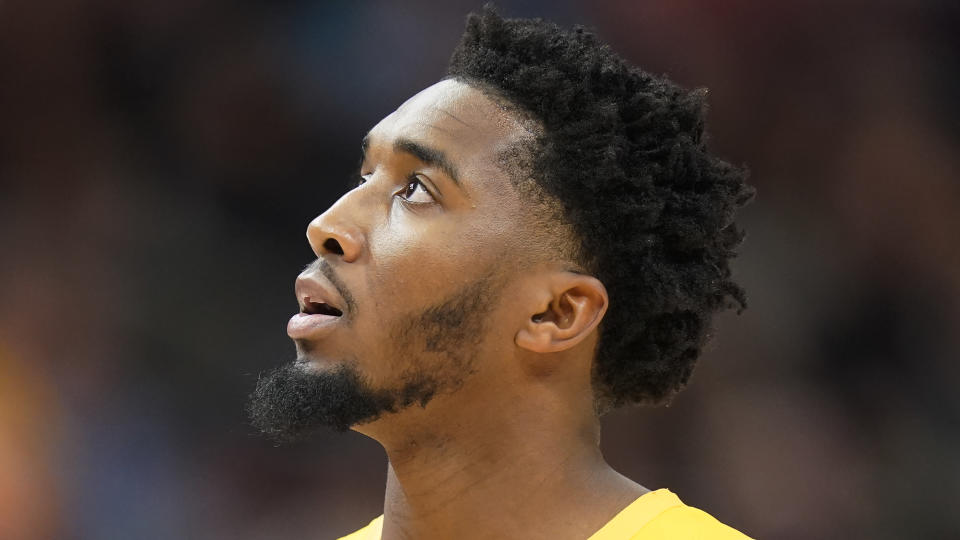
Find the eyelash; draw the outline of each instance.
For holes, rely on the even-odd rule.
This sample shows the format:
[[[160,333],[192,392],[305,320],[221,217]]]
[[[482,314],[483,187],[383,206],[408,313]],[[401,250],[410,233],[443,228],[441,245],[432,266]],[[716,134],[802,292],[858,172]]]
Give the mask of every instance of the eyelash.
[[[411,183],[416,183],[423,187],[424,191],[432,198],[436,201],[436,197],[430,191],[427,187],[415,174],[411,174],[406,180],[407,180],[403,190],[400,192],[406,192]],[[356,180],[351,187],[351,190],[359,187],[367,181],[362,175],[358,175]],[[416,206],[426,206],[434,203],[418,202],[414,202],[402,197],[401,200],[406,204]]]

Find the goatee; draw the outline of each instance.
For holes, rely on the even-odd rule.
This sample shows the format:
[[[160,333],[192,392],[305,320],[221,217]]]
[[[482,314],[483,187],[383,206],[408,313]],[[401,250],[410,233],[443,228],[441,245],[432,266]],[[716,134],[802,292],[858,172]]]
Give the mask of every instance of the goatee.
[[[311,371],[301,361],[277,368],[261,376],[249,400],[247,409],[253,426],[278,442],[287,442],[300,439],[318,427],[326,426],[342,432],[346,431],[353,425],[373,420],[384,412],[396,410],[396,400],[391,392],[379,391],[367,387],[356,370],[345,364],[329,371]]]

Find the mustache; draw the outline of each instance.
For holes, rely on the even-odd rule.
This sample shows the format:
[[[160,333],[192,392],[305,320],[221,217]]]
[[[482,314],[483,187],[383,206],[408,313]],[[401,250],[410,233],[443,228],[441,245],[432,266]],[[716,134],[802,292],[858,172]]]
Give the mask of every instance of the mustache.
[[[328,261],[322,258],[319,258],[305,265],[301,273],[312,273],[317,272],[324,276],[337,291],[346,304],[347,309],[350,314],[354,316],[356,309],[356,302],[345,285]]]

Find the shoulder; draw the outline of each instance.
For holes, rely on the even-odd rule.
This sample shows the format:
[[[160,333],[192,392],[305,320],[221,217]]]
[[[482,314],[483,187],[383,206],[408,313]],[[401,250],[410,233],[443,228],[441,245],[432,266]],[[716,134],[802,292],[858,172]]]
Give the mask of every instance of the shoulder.
[[[379,540],[381,536],[383,516],[381,515],[374,519],[365,527],[337,540]]]
[[[638,531],[630,540],[642,540],[666,538],[679,539],[716,540],[746,540],[750,538],[730,526],[722,523],[709,514],[699,509],[685,505],[671,508],[664,511],[656,516]]]
[[[699,509],[686,505],[673,493],[667,489],[660,489],[642,495],[618,514],[588,540],[649,540],[667,538],[682,540],[736,540],[749,539],[745,535],[719,521],[709,514]]]

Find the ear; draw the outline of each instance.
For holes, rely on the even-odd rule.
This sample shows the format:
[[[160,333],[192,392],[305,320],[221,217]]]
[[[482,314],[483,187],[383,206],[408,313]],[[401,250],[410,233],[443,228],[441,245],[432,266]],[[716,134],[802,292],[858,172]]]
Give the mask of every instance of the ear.
[[[550,353],[571,349],[592,333],[603,318],[609,303],[607,292],[603,284],[597,279],[591,276],[569,272],[560,272],[553,276],[542,293],[538,292],[539,308],[536,313],[532,313],[524,325],[516,334],[515,343],[520,347],[537,353]]]

